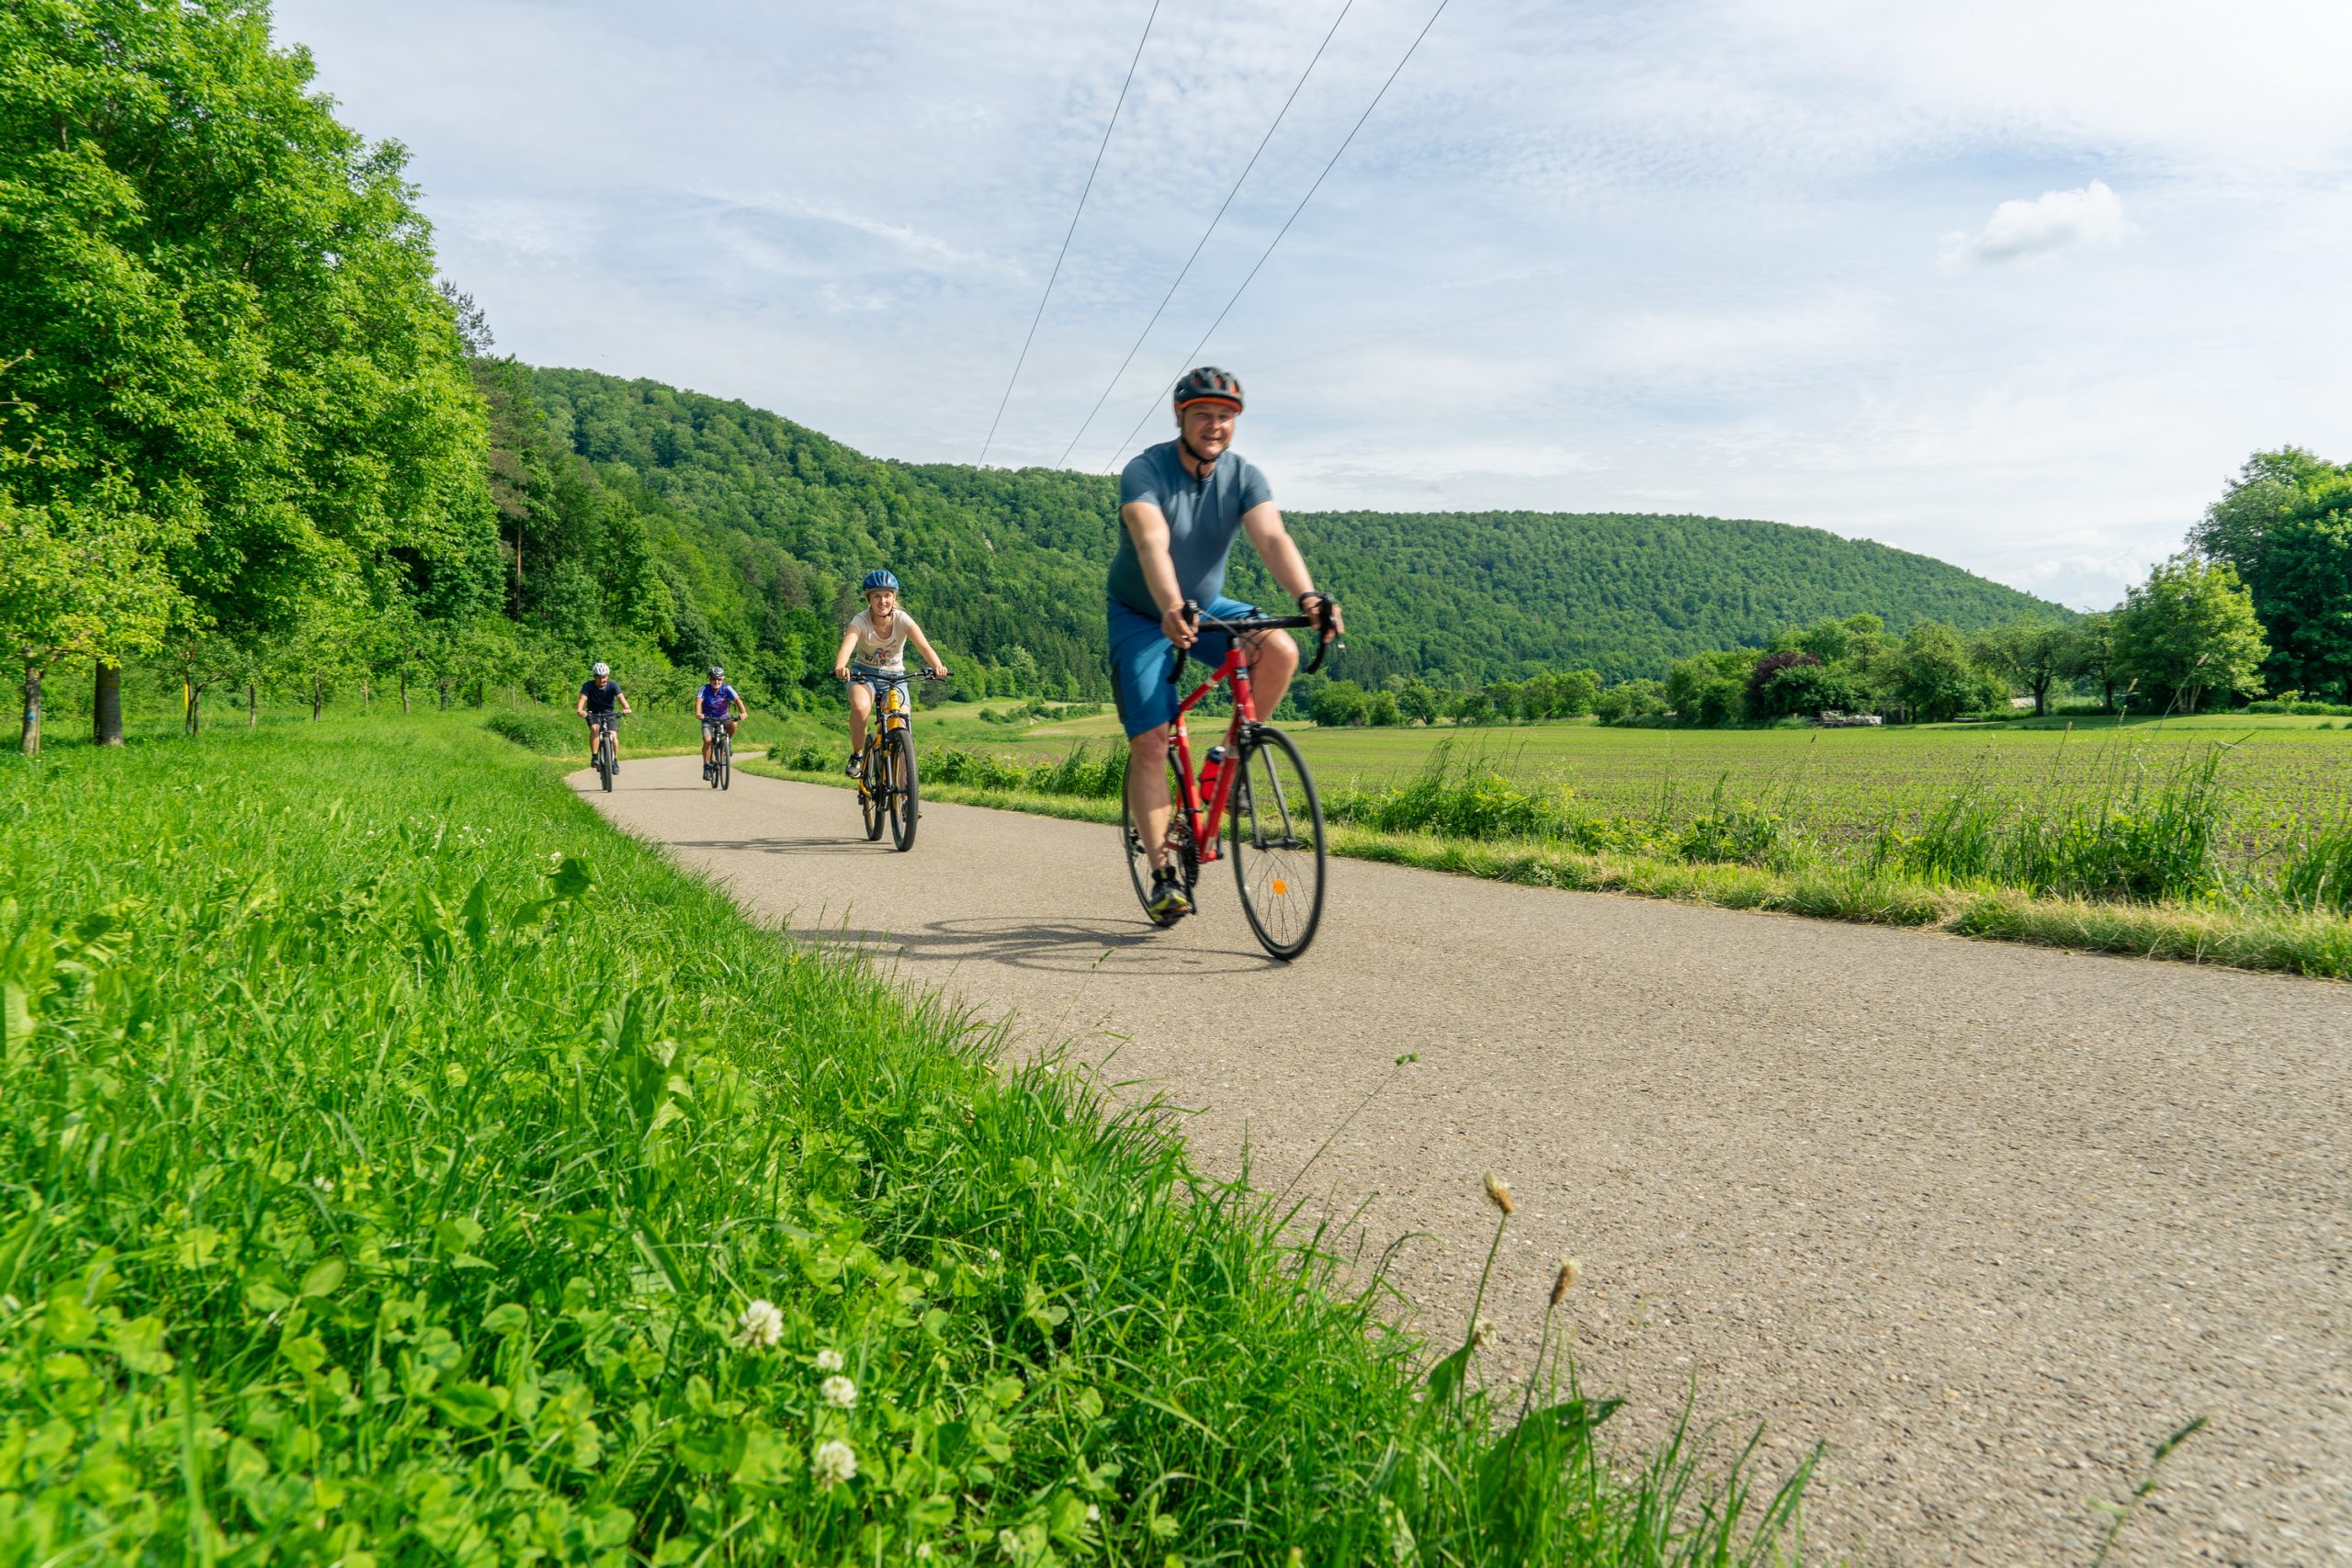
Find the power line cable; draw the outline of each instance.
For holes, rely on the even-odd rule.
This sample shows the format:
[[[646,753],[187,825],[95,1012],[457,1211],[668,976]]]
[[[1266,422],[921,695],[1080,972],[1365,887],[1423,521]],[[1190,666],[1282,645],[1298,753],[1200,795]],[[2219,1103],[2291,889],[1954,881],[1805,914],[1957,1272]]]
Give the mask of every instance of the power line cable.
[[[1046,306],[1115,125],[1161,2],[1154,0],[1151,9],[1098,150],[1038,307],[1021,350],[979,457],[983,465]]]
[[[1208,341],[1260,271],[1370,117],[1447,6],[1451,0],[1441,0],[1436,9],[1320,174],[1234,293],[1187,359],[1183,368],[1190,368]],[[1150,418],[1153,409],[1147,410],[1103,466],[1105,471]]]
[[[1065,464],[1105,403],[1194,264],[1284,118],[1355,1],[1347,0],[1267,131],[1172,283],[1057,464]]]

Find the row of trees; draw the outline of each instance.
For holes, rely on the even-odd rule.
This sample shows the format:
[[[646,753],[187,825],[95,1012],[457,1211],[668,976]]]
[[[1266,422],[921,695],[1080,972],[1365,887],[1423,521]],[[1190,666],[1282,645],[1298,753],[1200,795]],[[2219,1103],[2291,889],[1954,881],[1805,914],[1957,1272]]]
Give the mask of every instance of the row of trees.
[[[1830,617],[1782,632],[1763,646],[1704,653],[1671,661],[1665,681],[1638,679],[1604,686],[1593,671],[1581,669],[1447,693],[1399,675],[1376,691],[1342,680],[1302,683],[1302,706],[1319,725],[1385,725],[1518,722],[1591,715],[1614,725],[1666,718],[1698,727],[1720,727],[1836,713],[1883,715],[1899,721],[1937,721],[2009,705],[2012,695],[2030,696],[2039,716],[2062,688],[2093,691],[2105,707],[2197,711],[2213,700],[2258,692],[2268,647],[2250,594],[2231,565],[2184,555],[2162,564],[2115,609],[2067,622],[2030,615],[1970,636],[1931,620],[1895,638],[1875,615]]]
[[[1889,637],[1875,615],[1826,619],[1782,633],[1761,649],[1731,649],[1674,661],[1662,686],[1626,693],[1611,706],[1619,722],[1670,711],[1686,724],[1718,726],[1835,713],[1883,715],[1898,720],[1937,721],[2009,705],[2012,696],[2030,697],[2037,716],[2047,712],[2053,694],[2064,688],[2096,692],[2103,706],[2194,712],[2215,701],[2261,691],[2260,670],[2268,649],[2250,596],[2232,566],[2184,554],[2159,565],[2117,608],[2068,622],[2028,615],[1970,637],[1935,621],[1920,624],[1900,638]]]
[[[214,682],[310,635],[324,605],[371,616],[449,622],[494,601],[497,562],[483,462],[485,423],[450,302],[436,289],[428,229],[415,209],[397,145],[368,143],[335,121],[303,54],[274,50],[259,7],[139,5],[138,0],[27,0],[0,8],[0,635],[25,671],[27,746],[38,747],[43,673],[62,660],[93,660],[101,738],[119,738],[119,666],[131,658],[169,659]]]
[[[51,671],[94,669],[90,705],[101,741],[119,740],[123,668],[186,692],[191,726],[222,690],[288,690],[318,707],[340,691],[431,689],[442,704],[502,685],[560,698],[602,657],[656,700],[719,662],[753,701],[791,706],[829,698],[831,648],[865,567],[944,539],[986,555],[980,526],[944,530],[920,482],[739,406],[497,359],[481,311],[435,274],[432,245],[396,144],[369,144],[337,122],[303,52],[274,48],[261,5],[161,6],[150,0],[28,0],[0,8],[0,640],[23,674],[24,747],[38,750]],[[1043,661],[1014,634],[956,647],[960,694],[1080,694],[1073,630],[1041,626]],[[777,475],[750,510],[718,479],[764,464]],[[1087,592],[1060,594],[1072,626],[1098,618],[1099,566],[1088,566]],[[933,603],[958,602],[943,573]],[[989,614],[1017,621],[1007,594]]]

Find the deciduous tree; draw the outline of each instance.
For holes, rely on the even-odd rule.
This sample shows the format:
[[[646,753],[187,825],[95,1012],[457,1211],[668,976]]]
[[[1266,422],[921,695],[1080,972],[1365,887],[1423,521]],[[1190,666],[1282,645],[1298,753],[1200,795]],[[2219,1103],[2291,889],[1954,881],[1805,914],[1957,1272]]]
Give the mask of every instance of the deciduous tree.
[[[2259,669],[2268,650],[2252,600],[2233,567],[2181,554],[2154,568],[2146,582],[2132,588],[2115,619],[2116,665],[2120,671],[2156,688],[2184,711],[2198,711],[2209,693],[2248,693],[2260,691]]]

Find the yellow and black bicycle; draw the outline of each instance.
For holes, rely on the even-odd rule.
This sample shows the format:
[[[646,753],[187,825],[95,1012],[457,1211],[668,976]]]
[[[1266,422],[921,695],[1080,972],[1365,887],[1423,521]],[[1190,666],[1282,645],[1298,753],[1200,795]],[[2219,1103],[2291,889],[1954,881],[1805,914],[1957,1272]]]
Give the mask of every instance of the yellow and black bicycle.
[[[888,825],[897,852],[906,852],[913,847],[920,818],[919,772],[911,729],[911,708],[908,687],[911,674],[859,671],[851,678],[874,689],[876,698],[864,749],[859,757],[857,793],[866,840],[877,841]],[[929,680],[939,678],[924,671],[921,677]]]

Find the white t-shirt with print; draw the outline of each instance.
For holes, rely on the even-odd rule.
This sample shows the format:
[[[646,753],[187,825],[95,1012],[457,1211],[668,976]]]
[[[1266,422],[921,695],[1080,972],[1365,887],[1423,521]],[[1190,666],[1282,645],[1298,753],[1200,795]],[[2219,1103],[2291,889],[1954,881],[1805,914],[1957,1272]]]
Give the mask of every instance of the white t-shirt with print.
[[[918,629],[912,618],[902,609],[895,613],[891,636],[886,640],[877,632],[870,608],[857,612],[849,625],[857,637],[854,656],[854,662],[892,673],[904,673],[904,655],[910,634]]]

